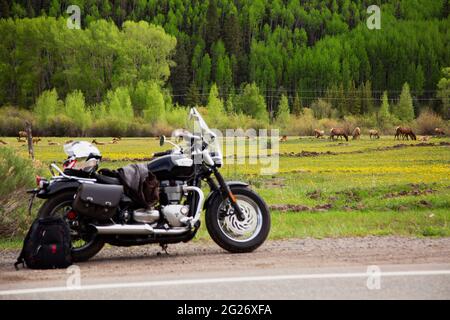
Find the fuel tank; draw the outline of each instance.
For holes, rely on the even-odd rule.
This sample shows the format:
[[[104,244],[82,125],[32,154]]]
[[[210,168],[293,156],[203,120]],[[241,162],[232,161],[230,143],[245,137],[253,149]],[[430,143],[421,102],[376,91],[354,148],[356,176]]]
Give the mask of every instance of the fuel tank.
[[[166,155],[157,158],[153,160],[148,163],[148,170],[152,172],[156,176],[158,180],[188,180],[194,172],[193,160],[183,155]]]

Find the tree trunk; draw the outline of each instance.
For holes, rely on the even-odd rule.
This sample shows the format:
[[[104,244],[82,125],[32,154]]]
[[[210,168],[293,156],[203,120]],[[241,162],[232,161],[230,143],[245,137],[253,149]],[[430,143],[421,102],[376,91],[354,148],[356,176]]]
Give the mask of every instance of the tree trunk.
[[[32,128],[31,123],[28,121],[26,121],[26,131],[27,135],[28,149],[29,155],[32,160],[34,160],[34,152],[33,145]]]

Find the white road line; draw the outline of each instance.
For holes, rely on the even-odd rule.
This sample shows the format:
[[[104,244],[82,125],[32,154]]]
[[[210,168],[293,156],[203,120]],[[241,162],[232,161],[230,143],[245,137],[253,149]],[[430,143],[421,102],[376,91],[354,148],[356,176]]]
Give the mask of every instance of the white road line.
[[[99,284],[91,285],[82,285],[79,287],[58,287],[36,288],[26,289],[6,290],[0,291],[0,296],[28,294],[73,291],[110,289],[131,288],[165,286],[170,286],[204,284],[218,284],[223,283],[246,282],[276,281],[293,280],[321,279],[338,278],[350,278],[367,277],[376,275],[382,277],[413,276],[425,276],[450,275],[450,270],[430,270],[428,271],[407,271],[371,273],[338,273],[316,274],[300,274],[286,275],[264,276],[240,277],[211,278],[201,279],[171,280],[122,283]]]

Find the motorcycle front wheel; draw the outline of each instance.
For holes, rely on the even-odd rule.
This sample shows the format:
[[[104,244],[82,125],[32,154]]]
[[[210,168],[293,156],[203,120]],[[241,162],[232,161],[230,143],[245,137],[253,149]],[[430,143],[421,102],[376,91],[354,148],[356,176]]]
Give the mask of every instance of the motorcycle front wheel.
[[[72,245],[72,258],[74,262],[80,262],[88,260],[99,252],[104,246],[104,241],[97,236],[95,232],[83,225],[78,219],[74,220],[69,220],[67,217],[68,213],[72,210],[72,204],[74,197],[74,192],[70,191],[62,192],[48,199],[42,206],[39,211],[39,217],[43,218],[44,217],[58,216],[63,218],[65,222],[69,225],[71,233]]]
[[[268,236],[271,224],[271,220],[269,210],[263,199],[257,194],[249,188],[237,187],[231,187],[231,191],[235,196],[238,204],[245,217],[241,222],[234,213],[230,201],[227,199],[223,200],[221,196],[217,195],[211,205],[207,210],[205,219],[208,232],[213,240],[221,247],[226,250],[233,253],[240,253],[251,252],[264,243]]]

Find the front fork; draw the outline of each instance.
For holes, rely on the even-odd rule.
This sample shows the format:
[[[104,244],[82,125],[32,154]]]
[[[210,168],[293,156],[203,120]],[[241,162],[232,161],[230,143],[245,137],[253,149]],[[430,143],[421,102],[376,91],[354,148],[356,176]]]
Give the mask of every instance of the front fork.
[[[216,191],[218,190],[221,194],[223,199],[229,199],[230,203],[234,210],[234,214],[236,214],[237,218],[241,221],[245,220],[245,216],[238,204],[236,198],[232,192],[229,186],[224,179],[216,167],[211,168],[211,169],[216,179],[220,186],[217,186],[211,177],[208,177],[207,181],[212,190]]]

